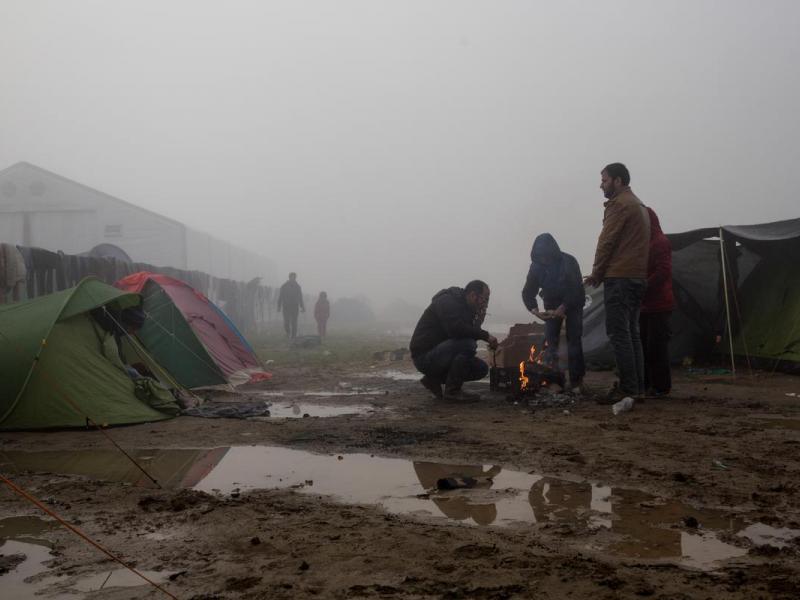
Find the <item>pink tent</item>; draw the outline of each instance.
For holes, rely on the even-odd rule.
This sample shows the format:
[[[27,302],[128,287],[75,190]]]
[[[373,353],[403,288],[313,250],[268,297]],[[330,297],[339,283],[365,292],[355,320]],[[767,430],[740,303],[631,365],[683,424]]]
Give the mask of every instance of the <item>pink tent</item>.
[[[139,272],[123,278],[115,284],[119,289],[142,294],[144,299],[143,307],[148,317],[143,328],[137,334],[151,354],[181,382],[188,387],[197,387],[210,384],[209,377],[213,378],[215,370],[226,381],[235,385],[269,378],[252,348],[226,315],[204,295],[182,281],[165,275],[146,272]]]

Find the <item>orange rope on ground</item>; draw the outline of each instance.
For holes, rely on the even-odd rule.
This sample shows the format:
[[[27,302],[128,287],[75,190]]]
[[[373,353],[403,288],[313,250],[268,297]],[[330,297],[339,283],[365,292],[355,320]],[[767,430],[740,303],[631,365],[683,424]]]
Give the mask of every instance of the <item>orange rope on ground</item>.
[[[115,561],[138,576],[173,600],[178,600],[178,598],[160,586],[107,550],[74,526],[68,523],[53,511],[38,500],[16,485],[0,473],[0,480],[12,489],[16,493],[32,503],[47,514],[55,519],[62,525],[77,535]]]

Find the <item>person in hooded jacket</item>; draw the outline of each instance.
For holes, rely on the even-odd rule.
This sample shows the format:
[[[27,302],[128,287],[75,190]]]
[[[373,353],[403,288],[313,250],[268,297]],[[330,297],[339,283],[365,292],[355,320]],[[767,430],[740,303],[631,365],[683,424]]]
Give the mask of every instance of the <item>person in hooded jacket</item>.
[[[585,293],[579,264],[572,255],[562,252],[556,241],[550,233],[543,233],[534,240],[531,252],[531,263],[522,293],[523,304],[532,314],[544,320],[546,345],[542,362],[554,368],[558,368],[558,353],[562,324],[566,319],[566,333],[568,348],[568,366],[571,388],[582,387],[585,373],[585,367],[582,343],[583,310],[585,302]],[[541,295],[546,313],[540,312],[536,295]]]
[[[456,401],[472,401],[480,399],[479,395],[462,390],[463,382],[481,379],[488,373],[488,364],[476,356],[477,340],[485,340],[491,348],[497,348],[497,339],[487,331],[481,328],[488,304],[490,292],[488,285],[480,280],[475,280],[468,283],[465,288],[453,287],[442,290],[435,295],[417,323],[409,347],[414,365],[423,375],[420,383],[437,398]]]
[[[659,397],[668,395],[671,389],[671,372],[669,350],[669,341],[671,337],[670,319],[675,305],[672,284],[672,249],[670,241],[662,231],[658,217],[652,209],[647,207],[650,219],[651,234],[648,267],[647,287],[642,303],[640,317],[640,327],[645,369],[645,384],[648,395]]]

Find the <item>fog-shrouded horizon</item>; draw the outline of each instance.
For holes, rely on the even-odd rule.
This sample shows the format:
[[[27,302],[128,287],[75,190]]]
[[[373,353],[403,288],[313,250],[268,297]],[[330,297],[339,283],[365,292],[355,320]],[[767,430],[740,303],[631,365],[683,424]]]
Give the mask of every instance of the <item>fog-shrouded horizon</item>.
[[[264,255],[277,264],[281,275],[295,270],[305,290],[327,290],[332,297],[364,295],[379,306],[397,299],[423,307],[438,289],[480,278],[491,284],[494,307],[525,314],[519,297],[534,236],[547,230],[589,273],[603,210],[598,173],[607,162],[622,161],[631,169],[633,191],[657,212],[667,233],[722,224],[756,223],[797,217],[800,143],[800,3],[793,0],[562,1],[404,1],[195,1],[5,0],[0,25],[0,169],[25,160]]]

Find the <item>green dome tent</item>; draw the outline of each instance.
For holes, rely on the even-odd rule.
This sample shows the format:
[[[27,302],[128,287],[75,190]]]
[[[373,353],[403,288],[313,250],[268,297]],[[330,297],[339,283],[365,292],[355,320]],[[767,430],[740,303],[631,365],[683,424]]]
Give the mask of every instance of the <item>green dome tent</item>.
[[[127,374],[116,352],[116,345],[109,335],[113,348],[108,347],[89,311],[104,306],[118,310],[140,305],[140,295],[127,293],[92,278],[86,278],[73,288],[25,302],[0,306],[0,430],[19,429],[36,429],[85,426],[87,417],[102,425],[128,424],[167,419],[177,413],[177,405],[167,414],[151,407],[136,396],[134,382]],[[140,350],[136,353],[148,364],[155,365],[155,361]]]

